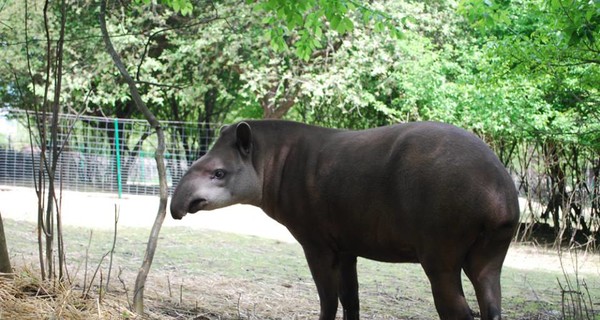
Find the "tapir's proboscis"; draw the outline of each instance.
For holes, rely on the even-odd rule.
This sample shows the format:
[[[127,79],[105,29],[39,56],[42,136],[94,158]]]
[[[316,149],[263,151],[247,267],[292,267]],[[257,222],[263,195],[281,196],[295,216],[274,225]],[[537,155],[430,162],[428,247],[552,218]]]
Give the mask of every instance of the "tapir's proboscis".
[[[430,282],[436,310],[441,319],[473,319],[473,312],[467,304],[461,283],[461,269],[467,275],[474,287],[482,320],[501,319],[501,268],[519,220],[518,197],[514,183],[504,166],[486,144],[473,134],[450,125],[432,122],[407,123],[359,131],[329,129],[295,122],[276,120],[257,120],[237,123],[223,128],[219,137],[210,151],[194,163],[182,178],[173,194],[170,208],[173,218],[180,219],[188,213],[219,208],[239,203],[258,206],[269,216],[287,227],[303,248],[320,300],[320,320],[335,319],[339,300],[343,306],[343,319],[359,319],[358,283],[356,266],[358,257],[388,262],[409,262],[421,264]]]

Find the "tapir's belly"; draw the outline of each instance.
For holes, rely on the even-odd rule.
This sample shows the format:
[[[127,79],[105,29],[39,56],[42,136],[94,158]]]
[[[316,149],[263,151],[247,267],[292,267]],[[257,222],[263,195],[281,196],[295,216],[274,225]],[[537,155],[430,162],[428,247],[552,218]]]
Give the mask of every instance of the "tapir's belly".
[[[333,220],[325,221],[316,219],[317,222],[302,232],[310,237],[307,241],[319,241],[325,246],[333,246],[337,252],[384,262],[418,262],[418,252],[422,236],[419,227],[411,223],[410,219],[394,218],[386,219],[376,214],[355,216],[347,211],[341,216],[334,214]],[[302,239],[298,239],[302,245]],[[427,236],[431,241],[432,237]]]
[[[357,247],[352,250],[348,250],[347,253],[353,255],[369,259],[374,260],[385,262],[393,262],[397,263],[402,262],[419,262],[416,250],[410,247],[392,247],[381,245],[375,245],[371,244],[371,245]]]
[[[438,196],[421,199],[417,197],[401,199],[389,197],[397,201],[384,201],[387,199],[371,196],[369,201],[351,201],[350,197],[337,202],[331,198],[325,203],[319,203],[311,208],[297,213],[298,220],[291,222],[299,235],[298,239],[301,244],[304,237],[307,242],[320,243],[325,247],[331,247],[338,252],[384,262],[419,262],[423,254],[445,254],[450,251],[455,252],[454,248],[467,248],[481,231],[481,212],[468,209],[469,200],[453,201]]]

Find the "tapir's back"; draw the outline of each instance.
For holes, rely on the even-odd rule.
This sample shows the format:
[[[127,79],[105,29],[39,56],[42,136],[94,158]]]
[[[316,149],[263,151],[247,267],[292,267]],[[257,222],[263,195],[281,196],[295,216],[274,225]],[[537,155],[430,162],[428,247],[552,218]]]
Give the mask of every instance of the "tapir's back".
[[[360,199],[370,199],[371,205],[376,205],[377,199],[387,207],[399,208],[398,202],[403,202],[400,206],[420,200],[422,205],[432,204],[432,200],[439,199],[445,203],[444,210],[452,203],[464,203],[464,197],[484,197],[489,194],[500,193],[512,197],[509,201],[516,201],[516,191],[511,178],[502,164],[486,144],[473,134],[453,126],[432,122],[420,122],[403,124],[361,131],[346,131],[338,132],[325,139],[326,143],[319,150],[315,169],[320,191],[331,194],[330,200],[351,203]]]

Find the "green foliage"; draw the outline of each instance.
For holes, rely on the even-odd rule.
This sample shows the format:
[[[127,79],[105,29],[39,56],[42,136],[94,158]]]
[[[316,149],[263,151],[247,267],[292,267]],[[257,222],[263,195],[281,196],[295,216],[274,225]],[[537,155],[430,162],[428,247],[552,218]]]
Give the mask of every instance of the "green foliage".
[[[458,101],[464,93],[465,84],[461,83],[472,67],[472,50],[460,50],[471,45],[472,41],[461,28],[462,19],[440,6],[432,5],[401,3],[386,3],[388,11],[397,13],[393,18],[411,17],[410,23],[402,38],[398,39],[389,34],[377,32],[377,21],[367,24],[365,28],[358,28],[353,32],[352,41],[345,41],[339,50],[329,63],[329,70],[322,74],[316,74],[303,85],[309,95],[306,117],[314,112],[316,121],[328,124],[328,120],[323,118],[326,114],[336,111],[320,112],[323,107],[341,111],[343,118],[355,118],[354,124],[348,126],[358,128],[382,125],[400,121],[421,120],[441,120],[455,123],[459,121],[460,114]],[[333,117],[334,122],[341,117]]]
[[[598,66],[598,3],[582,1],[527,1],[515,2],[464,0],[458,6],[446,1],[417,3],[399,1],[362,4],[349,1],[266,1],[241,3],[230,1],[207,4],[190,0],[150,2],[140,0],[123,12],[114,6],[108,25],[114,41],[152,110],[162,118],[205,121],[229,121],[241,117],[281,116],[335,126],[367,127],[408,120],[441,120],[472,128],[488,136],[553,137],[598,148]],[[118,73],[103,50],[97,27],[96,5],[71,1],[68,11],[65,60],[69,67],[64,79],[63,110],[98,115],[135,116],[126,86],[118,80]],[[41,94],[29,75],[25,54],[28,49],[33,79],[43,76],[44,46],[25,45],[23,5],[13,1],[3,8],[3,55],[19,58],[2,63],[4,77],[0,86],[3,101],[13,105]],[[40,43],[43,18],[33,9],[29,13],[28,37]],[[39,8],[40,1],[30,0],[30,8]],[[193,8],[193,15],[186,11],[181,8]],[[466,19],[475,29],[465,26]]]
[[[598,105],[600,98],[599,86],[600,80],[600,3],[596,1],[564,0],[542,1],[520,1],[508,3],[470,0],[461,2],[461,11],[478,31],[482,32],[488,64],[484,70],[493,83],[497,81],[508,87],[520,88],[521,93],[512,99],[520,103],[511,108],[520,119],[514,119],[520,130],[526,132],[530,138],[555,139],[587,145],[596,150],[600,150],[599,120],[600,116]]]
[[[159,0],[158,2],[172,9],[176,12],[180,13],[184,16],[192,14],[194,7],[191,0]],[[143,3],[147,5],[151,4],[152,0],[135,0],[136,3]]]
[[[270,0],[256,3],[255,10],[260,10],[269,13],[261,22],[272,26],[266,32],[273,48],[280,51],[288,48],[285,38],[294,30],[299,29],[297,34],[299,38],[295,44],[296,54],[305,60],[309,59],[312,52],[319,48],[322,40],[324,24],[323,16],[330,22],[330,27],[342,34],[353,30],[353,23],[347,16],[349,11],[354,7],[351,3],[344,1],[326,1],[322,0],[294,1]]]
[[[325,28],[338,32],[342,36],[355,30],[355,16],[362,16],[362,22],[367,23],[374,20],[377,32],[387,32],[397,38],[402,36],[402,21],[394,18],[385,12],[357,2],[345,0],[309,0],[299,1],[269,0],[267,1],[257,1],[254,8],[268,14],[261,22],[270,26],[265,32],[270,40],[272,47],[279,51],[289,48],[285,38],[295,35],[299,38],[294,43],[296,55],[306,61],[310,59],[313,52],[321,47]],[[250,4],[254,1],[248,0]]]

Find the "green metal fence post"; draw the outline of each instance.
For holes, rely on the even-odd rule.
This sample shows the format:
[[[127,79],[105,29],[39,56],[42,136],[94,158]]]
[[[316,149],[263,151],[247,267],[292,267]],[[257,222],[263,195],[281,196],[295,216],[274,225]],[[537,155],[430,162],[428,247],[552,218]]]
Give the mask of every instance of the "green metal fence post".
[[[118,193],[118,197],[121,198],[122,196],[122,188],[121,173],[121,169],[120,148],[119,134],[118,123],[118,119],[116,118],[114,119],[115,135],[115,140],[116,156],[117,178]]]

